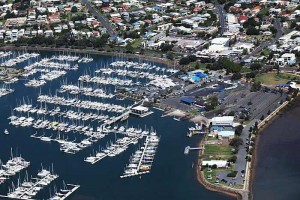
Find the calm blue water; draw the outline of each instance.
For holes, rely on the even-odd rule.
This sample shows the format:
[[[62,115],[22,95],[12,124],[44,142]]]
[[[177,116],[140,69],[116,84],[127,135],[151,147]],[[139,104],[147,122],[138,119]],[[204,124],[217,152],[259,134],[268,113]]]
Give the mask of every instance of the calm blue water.
[[[166,200],[170,199],[175,200],[190,199],[225,200],[233,198],[217,193],[209,191],[199,184],[196,179],[196,169],[192,168],[192,164],[197,162],[197,153],[195,152],[187,156],[183,154],[184,147],[188,145],[195,146],[200,141],[201,137],[195,137],[191,139],[186,137],[187,128],[193,124],[186,122],[179,122],[175,121],[171,118],[160,118],[162,112],[154,109],[155,113],[145,118],[140,118],[130,117],[128,121],[128,126],[139,127],[153,127],[161,137],[158,149],[151,172],[152,173],[139,177],[135,177],[122,179],[118,176],[122,175],[125,165],[127,164],[131,154],[135,151],[138,146],[131,146],[123,153],[112,158],[108,157],[93,165],[87,163],[83,161],[84,157],[88,156],[101,145],[104,145],[115,137],[112,135],[104,138],[91,147],[84,150],[74,155],[65,154],[59,151],[59,145],[56,143],[46,143],[36,139],[31,138],[30,135],[36,131],[32,129],[10,126],[7,118],[11,115],[11,110],[23,101],[29,99],[36,105],[36,99],[41,89],[27,88],[24,85],[24,81],[20,81],[13,85],[15,92],[0,99],[0,158],[4,163],[10,158],[10,148],[32,163],[27,170],[29,175],[35,176],[41,167],[41,162],[45,168],[54,164],[54,170],[60,177],[55,183],[59,186],[64,179],[66,183],[79,184],[81,187],[67,199],[106,200],[122,200],[126,199],[139,200]],[[61,84],[61,82],[67,78],[68,82],[76,83],[79,76],[88,71],[93,71],[95,66],[99,67],[116,59],[108,56],[93,56],[94,62],[86,64],[81,64],[79,71],[70,71],[66,76],[48,83],[42,87],[41,92],[44,94],[50,93],[54,94]],[[0,186],[0,194],[6,194],[10,185],[11,187],[11,181],[7,181]],[[45,188],[37,197],[39,199],[44,199],[49,197],[49,188]],[[104,101],[116,103],[123,105],[128,105],[132,103],[128,101],[120,101],[113,99]],[[18,177],[24,179],[24,171],[10,180],[17,182]],[[2,133],[6,127],[11,134],[7,136]],[[50,53],[43,53],[43,56],[50,56]],[[48,135],[53,133],[44,131]],[[54,184],[51,184],[52,191]]]
[[[277,200],[300,200],[300,157],[298,154],[300,150],[300,134],[299,130],[300,110],[299,97],[297,104],[295,107],[284,112],[283,115],[274,120],[270,125],[261,132],[258,148],[258,154],[255,177],[253,187],[254,200],[268,199]]]

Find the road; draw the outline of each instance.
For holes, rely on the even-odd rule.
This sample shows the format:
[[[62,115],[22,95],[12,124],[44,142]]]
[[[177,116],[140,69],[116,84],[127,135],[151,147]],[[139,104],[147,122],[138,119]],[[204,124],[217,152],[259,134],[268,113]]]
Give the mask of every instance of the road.
[[[287,96],[283,95],[279,97],[272,102],[269,103],[269,106],[268,106],[255,116],[254,117],[254,118],[250,123],[245,126],[242,133],[240,137],[243,141],[243,145],[241,145],[238,152],[234,170],[239,172],[238,173],[236,179],[235,178],[236,183],[240,184],[243,183],[243,179],[241,171],[246,169],[246,164],[247,162],[245,158],[246,158],[247,154],[248,154],[246,150],[248,148],[247,141],[248,143],[249,133],[249,128],[254,125],[256,121],[260,121],[261,116],[268,116],[268,112],[269,110],[272,112],[278,108],[279,106],[278,102],[279,103],[282,99],[284,101],[286,97]]]
[[[82,2],[88,9],[101,23],[106,29],[108,34],[111,36],[117,36],[117,34],[114,30],[111,25],[105,18],[105,17],[100,14],[99,13],[88,0],[81,0]]]
[[[271,40],[273,41],[269,42],[260,43],[258,47],[253,51],[249,54],[242,58],[243,59],[239,62],[242,62],[257,54],[265,47],[271,46],[271,45],[275,44],[278,40],[283,34],[282,28],[280,23],[280,19],[275,19],[274,22],[274,27],[277,31],[275,37]]]
[[[217,12],[219,16],[220,25],[221,29],[221,35],[226,31],[226,27],[225,16],[223,15],[226,15],[226,11],[224,10],[222,5],[216,2],[215,5]]]

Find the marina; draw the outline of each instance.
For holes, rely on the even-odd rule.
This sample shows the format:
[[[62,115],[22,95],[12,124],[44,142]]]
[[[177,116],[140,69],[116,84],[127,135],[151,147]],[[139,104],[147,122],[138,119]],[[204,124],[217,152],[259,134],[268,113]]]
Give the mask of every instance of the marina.
[[[165,126],[175,122],[172,118],[160,118],[163,112],[149,108],[150,114],[143,117],[135,117],[131,112],[134,107],[142,105],[141,101],[132,102],[125,99],[116,98],[116,93],[120,86],[124,86],[118,80],[127,81],[132,85],[144,86],[157,77],[161,78],[173,74],[177,70],[170,68],[166,68],[161,64],[135,59],[130,61],[121,56],[103,56],[63,53],[51,53],[39,52],[39,56],[30,58],[16,64],[20,68],[24,69],[24,74],[9,85],[14,92],[4,96],[0,99],[1,103],[1,111],[0,122],[5,125],[0,136],[0,155],[3,160],[9,160],[7,156],[11,147],[17,147],[24,157],[30,161],[30,167],[26,168],[28,174],[38,178],[37,173],[40,169],[40,162],[50,167],[53,162],[55,164],[55,173],[60,175],[32,197],[36,199],[122,199],[126,198],[137,199],[146,192],[150,194],[145,200],[165,198],[160,194],[176,189],[168,182],[174,178],[178,179],[176,187],[181,187],[187,198],[212,196],[224,200],[229,198],[222,195],[209,192],[195,182],[187,181],[181,172],[186,169],[190,169],[190,164],[194,158],[187,158],[183,156],[182,149],[185,145],[186,135],[178,133],[187,129],[188,124],[180,122],[166,130]],[[24,199],[29,194],[24,194],[22,187],[27,172],[22,170],[19,177],[15,175],[0,185],[0,195],[7,196],[9,194],[17,196],[15,190],[21,191]],[[129,179],[121,179],[119,175],[125,173],[124,166],[134,161],[130,159],[137,149],[145,153],[140,160],[134,159],[137,164],[136,168],[139,174],[150,174],[143,177],[144,181],[134,175]],[[83,82],[78,79],[86,75],[112,81],[103,84],[95,82]],[[61,71],[66,71],[67,73],[53,79],[54,73],[48,78],[39,79],[44,75],[54,70]],[[40,86],[32,87],[24,86],[31,80],[43,80],[47,82]],[[10,56],[2,57],[4,62],[29,52],[13,52]],[[159,151],[157,151],[158,143],[149,144],[145,148],[145,142],[153,136],[159,139]],[[161,176],[164,172],[165,179],[157,183],[157,188],[152,188],[151,183]],[[66,191],[61,183],[64,179],[69,184],[65,184],[70,193]],[[29,182],[37,183],[39,180],[28,177]],[[116,193],[110,188],[120,188],[120,192]],[[173,199],[182,199],[181,195],[177,196]],[[181,161],[173,167],[174,161]],[[3,134],[6,128],[9,134]],[[110,74],[109,69],[116,71]],[[186,191],[186,186],[188,186],[190,192]],[[130,75],[131,70],[134,75]],[[163,167],[167,165],[167,170]],[[35,193],[27,192],[31,195]],[[155,152],[151,148],[155,148]]]
[[[22,158],[21,156],[13,156],[13,154],[11,151],[11,159],[6,162],[6,164],[2,164],[1,160],[0,163],[0,185],[13,176],[14,176],[21,171],[29,167],[30,163]]]
[[[130,159],[130,163],[127,165],[123,174],[120,178],[124,178],[134,176],[150,173],[150,172],[156,151],[159,142],[159,138],[155,135],[157,134],[153,133],[149,135],[151,136],[147,136],[143,147],[142,147],[133,154]]]

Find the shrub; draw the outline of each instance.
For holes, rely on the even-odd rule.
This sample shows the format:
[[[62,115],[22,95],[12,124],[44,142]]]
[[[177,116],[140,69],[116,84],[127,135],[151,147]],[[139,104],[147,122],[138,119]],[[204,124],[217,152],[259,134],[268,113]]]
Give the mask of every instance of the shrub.
[[[236,171],[232,171],[226,175],[228,176],[226,177],[236,177],[236,176],[238,172]]]
[[[237,159],[237,156],[233,156],[229,158],[228,161],[229,162],[235,163]]]

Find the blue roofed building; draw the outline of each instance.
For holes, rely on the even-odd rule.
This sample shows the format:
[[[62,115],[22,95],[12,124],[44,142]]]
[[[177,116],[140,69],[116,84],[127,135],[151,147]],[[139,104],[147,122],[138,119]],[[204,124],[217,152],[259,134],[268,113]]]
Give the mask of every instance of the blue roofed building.
[[[181,97],[180,102],[190,105],[194,103],[195,101],[195,100],[189,97]]]

